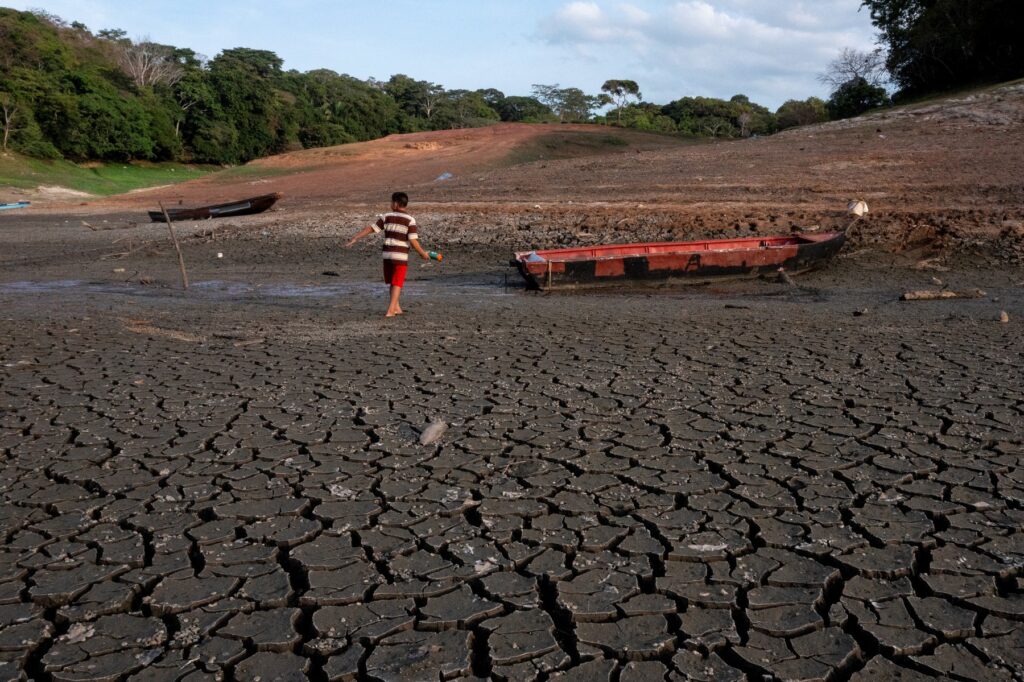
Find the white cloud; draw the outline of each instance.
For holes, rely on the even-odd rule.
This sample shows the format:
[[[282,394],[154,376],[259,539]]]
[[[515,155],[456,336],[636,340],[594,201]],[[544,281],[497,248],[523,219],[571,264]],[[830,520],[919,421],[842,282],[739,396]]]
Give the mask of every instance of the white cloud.
[[[607,11],[596,2],[573,1],[565,5],[553,15],[544,21],[541,33],[549,43],[573,45],[577,47],[605,43],[617,43],[643,40],[644,36],[643,30],[649,26],[651,16],[641,9],[629,4],[620,4],[611,11]]]
[[[640,81],[649,100],[663,102],[686,95],[730,96],[741,92],[773,108],[786,99],[825,94],[816,78],[842,47],[871,48],[875,37],[867,14],[858,12],[861,0],[795,0],[785,3],[767,3],[762,0],[677,0],[670,3],[636,0],[628,4],[580,0],[564,4],[541,22],[540,35],[545,42],[591,62],[590,68],[605,67],[616,77],[629,77]]]

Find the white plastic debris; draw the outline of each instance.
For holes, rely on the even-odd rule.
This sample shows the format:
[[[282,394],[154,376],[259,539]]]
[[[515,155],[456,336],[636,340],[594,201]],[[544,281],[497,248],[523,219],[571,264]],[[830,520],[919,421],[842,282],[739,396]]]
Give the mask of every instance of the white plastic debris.
[[[221,252],[219,252],[216,254],[218,259],[223,258],[223,253]]]
[[[869,213],[869,208],[866,202],[862,200],[851,200],[848,204],[847,211],[849,215],[861,217],[868,213]]]
[[[420,434],[420,445],[429,445],[438,441],[443,436],[449,425],[443,421],[435,420],[428,425]]]

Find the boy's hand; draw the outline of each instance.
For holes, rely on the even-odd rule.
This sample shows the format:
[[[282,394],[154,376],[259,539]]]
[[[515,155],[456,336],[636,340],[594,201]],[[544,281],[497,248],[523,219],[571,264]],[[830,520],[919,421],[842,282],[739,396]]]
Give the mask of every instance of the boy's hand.
[[[376,229],[372,226],[367,226],[359,232],[353,236],[350,240],[345,246],[346,249],[350,248],[354,245],[360,240],[364,237],[373,232]]]

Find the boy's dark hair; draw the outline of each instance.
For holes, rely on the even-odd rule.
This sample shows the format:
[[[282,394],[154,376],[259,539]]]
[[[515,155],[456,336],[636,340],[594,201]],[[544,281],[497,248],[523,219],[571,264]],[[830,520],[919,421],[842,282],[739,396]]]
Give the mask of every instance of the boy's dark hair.
[[[391,197],[391,201],[396,204],[401,208],[405,208],[408,204],[409,199],[407,194],[404,192],[394,192]]]

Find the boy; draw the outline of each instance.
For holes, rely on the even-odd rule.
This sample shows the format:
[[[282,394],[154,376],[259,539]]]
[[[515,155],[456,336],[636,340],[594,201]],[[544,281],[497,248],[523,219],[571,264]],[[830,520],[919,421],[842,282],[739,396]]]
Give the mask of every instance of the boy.
[[[399,303],[399,299],[406,275],[408,257],[410,246],[426,261],[432,257],[439,260],[439,255],[426,252],[419,243],[416,220],[404,210],[408,204],[408,195],[403,192],[394,192],[391,198],[391,212],[378,216],[377,221],[361,230],[346,244],[346,248],[350,248],[362,238],[372,233],[384,232],[383,259],[384,282],[390,286],[390,300],[386,315],[390,318],[403,313]]]

